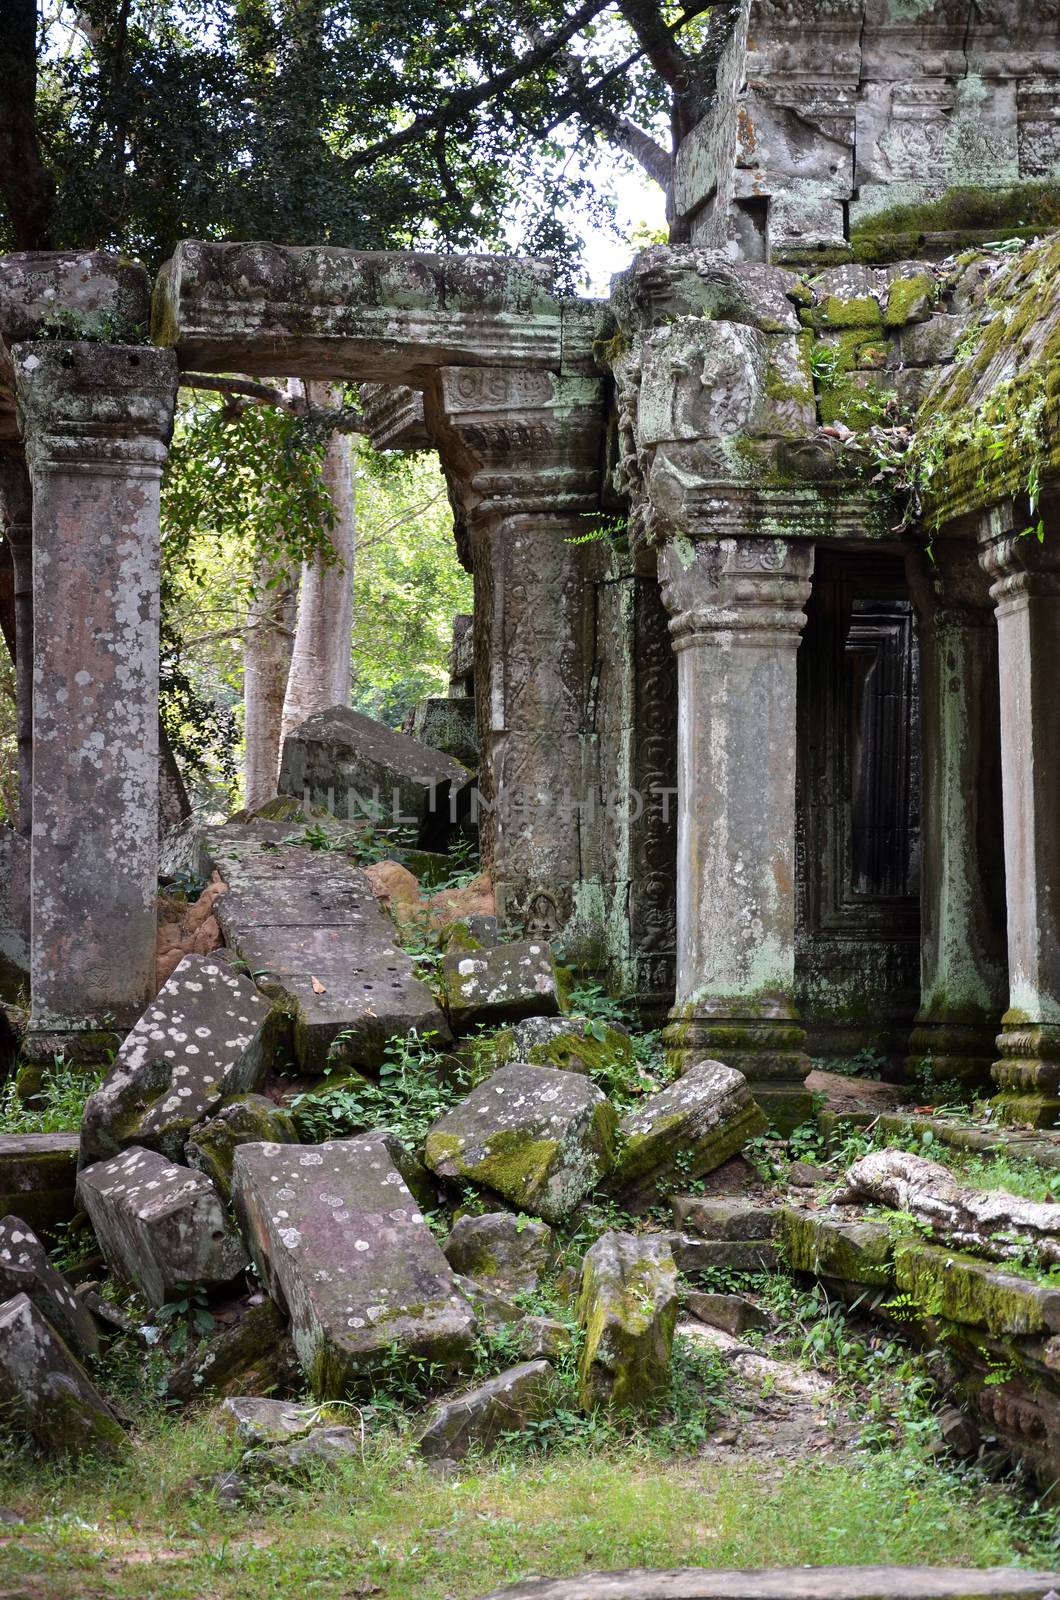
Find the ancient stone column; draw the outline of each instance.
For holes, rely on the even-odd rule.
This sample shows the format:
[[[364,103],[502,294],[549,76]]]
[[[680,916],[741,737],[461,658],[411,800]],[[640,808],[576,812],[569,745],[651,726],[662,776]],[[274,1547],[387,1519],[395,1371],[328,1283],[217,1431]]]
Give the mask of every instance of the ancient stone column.
[[[16,387],[33,487],[34,694],[33,699],[34,788],[31,908],[31,1029],[39,1036],[128,1027],[153,993],[157,878],[159,543],[159,487],[172,425],[177,363],[169,350],[90,343],[35,342],[15,346]]]
[[[998,696],[997,635],[988,587],[973,540],[936,539],[931,560],[919,552],[909,556],[908,575],[918,619],[920,652],[922,756],[921,999],[905,1066],[910,1077],[977,1088],[989,1087],[998,1023],[1006,1003],[1005,893]]]
[[[1027,521],[1009,502],[984,517],[980,535],[982,565],[991,578],[997,618],[1009,980],[1008,1009],[1004,1014],[993,1076],[1001,1092],[996,1102],[999,1114],[1045,1127],[1060,1124],[1060,690],[1060,500],[1044,506],[1044,541],[1022,531]]]
[[[15,629],[17,742],[18,746],[20,831],[29,834],[32,818],[32,681],[33,637],[32,564],[32,489],[22,446],[0,448],[0,515],[12,556]]]
[[[586,733],[592,671],[592,581],[602,559],[587,539],[598,506],[603,387],[596,378],[493,368],[447,368],[424,398],[426,419],[450,481],[466,563],[475,579],[474,640],[476,707],[481,752],[479,821],[484,857],[494,875],[498,912],[507,923],[546,938],[568,928],[577,911],[574,886],[593,876],[588,847],[596,785],[595,751]]]
[[[803,1085],[810,1066],[794,1001],[796,660],[813,566],[812,543],[736,537],[697,542],[675,539],[660,553],[660,580],[678,663],[678,762],[677,997],[664,1038],[681,1065],[713,1056],[747,1074],[759,1102],[777,1125],[788,1130],[810,1114],[811,1097]]]

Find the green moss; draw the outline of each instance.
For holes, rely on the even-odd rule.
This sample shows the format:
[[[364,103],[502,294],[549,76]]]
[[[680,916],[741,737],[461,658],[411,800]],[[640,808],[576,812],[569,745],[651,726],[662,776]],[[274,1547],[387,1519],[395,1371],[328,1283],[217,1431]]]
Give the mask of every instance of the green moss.
[[[836,295],[829,295],[812,314],[813,325],[820,329],[835,330],[867,329],[879,331],[882,327],[882,314],[878,301],[871,295],[845,299]]]
[[[883,317],[884,326],[888,328],[899,328],[911,321],[914,313],[920,311],[926,302],[929,307],[937,299],[935,280],[926,272],[907,278],[897,279],[891,284]]]
[[[1014,1273],[947,1249],[914,1241],[900,1241],[895,1248],[895,1276],[898,1287],[915,1298],[924,1313],[953,1322],[984,1327],[992,1334],[1031,1334],[1060,1329],[1060,1288],[1050,1290]]]
[[[882,261],[908,259],[930,251],[931,235],[943,235],[938,253],[945,255],[952,253],[952,234],[959,234],[970,244],[1038,232],[1043,228],[1060,227],[1060,192],[1055,183],[1043,182],[996,188],[981,186],[953,186],[936,199],[893,207],[854,222],[851,231],[851,247],[856,261]]]
[[[880,1285],[891,1282],[892,1242],[884,1225],[867,1222],[844,1224],[806,1212],[785,1207],[780,1216],[780,1232],[788,1263],[793,1270],[836,1279],[845,1282]]]

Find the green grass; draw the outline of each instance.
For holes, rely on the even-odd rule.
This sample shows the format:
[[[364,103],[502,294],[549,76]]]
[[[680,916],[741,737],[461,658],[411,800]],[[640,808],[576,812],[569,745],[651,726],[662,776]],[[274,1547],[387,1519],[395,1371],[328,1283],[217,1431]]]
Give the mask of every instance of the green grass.
[[[44,1073],[39,1092],[32,1097],[32,1103],[22,1100],[15,1078],[0,1087],[0,1133],[39,1133],[73,1131],[79,1129],[86,1100],[102,1080],[106,1067],[89,1067],[68,1061],[61,1056]]]
[[[661,1458],[636,1443],[604,1450],[574,1447],[543,1459],[515,1457],[468,1465],[456,1479],[435,1479],[394,1433],[366,1442],[364,1457],[310,1484],[261,1494],[235,1511],[220,1510],[210,1495],[191,1491],[188,1479],[234,1465],[239,1454],[214,1412],[156,1424],[131,1447],[125,1464],[68,1476],[15,1460],[0,1467],[0,1501],[33,1519],[0,1539],[0,1576],[50,1600],[167,1596],[167,1600],[382,1594],[388,1600],[466,1600],[529,1574],[555,1575],[622,1566],[918,1563],[968,1565],[1053,1565],[1045,1517],[1026,1514],[1005,1489],[958,1478],[910,1451],[797,1464]]]

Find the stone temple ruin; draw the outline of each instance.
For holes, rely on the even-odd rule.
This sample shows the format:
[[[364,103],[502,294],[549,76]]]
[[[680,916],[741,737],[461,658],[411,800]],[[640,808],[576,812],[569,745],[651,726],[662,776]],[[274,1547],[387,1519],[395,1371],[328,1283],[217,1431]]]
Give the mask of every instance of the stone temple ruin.
[[[736,1128],[716,1167],[768,1118],[788,1130],[808,1117],[810,1064],[859,1054],[994,1095],[995,1122],[1037,1127],[1048,1159],[1060,1112],[1060,240],[1059,13],[1047,0],[744,0],[723,57],[716,108],[684,143],[676,169],[677,243],[643,250],[600,302],[564,297],[543,261],[184,241],[152,286],[140,266],[101,253],[20,255],[0,259],[0,464],[10,572],[2,619],[17,661],[24,837],[4,836],[7,954],[26,941],[33,1050],[116,1025],[133,1030],[85,1119],[79,1194],[107,1255],[157,1303],[167,1255],[206,1284],[232,1280],[250,1256],[293,1327],[295,1356],[320,1393],[338,1393],[379,1342],[349,1308],[344,1249],[393,1194],[392,1224],[368,1237],[381,1304],[414,1272],[435,1284],[429,1316],[411,1337],[458,1365],[473,1319],[467,1284],[419,1224],[421,1168],[377,1132],[308,1153],[274,1123],[212,1179],[186,1152],[226,1095],[258,1093],[275,1022],[260,994],[291,996],[299,1068],[319,1071],[339,1030],[366,1071],[393,1034],[426,1025],[446,1039],[489,1017],[519,1026],[562,1010],[549,944],[665,1025],[680,1129]],[[449,954],[443,1013],[358,875],[299,857],[282,822],[233,822],[203,840],[205,859],[230,887],[216,905],[225,941],[262,980],[232,975],[222,956],[187,957],[157,997],[159,489],[182,371],[357,381],[377,448],[436,448],[448,479],[461,558],[475,577],[474,621],[454,652],[454,716],[478,754],[479,830],[500,926],[515,942]],[[968,1257],[984,1299],[958,1291],[941,1240],[896,1251],[871,1225],[756,1217],[735,1227],[682,1213],[676,1267],[788,1239],[789,1260],[830,1280],[922,1290],[967,1329],[969,1380],[1000,1431],[1047,1473],[1060,1467],[1059,1295]],[[425,1159],[435,1177],[466,1179],[555,1225],[611,1167],[615,1115],[588,1078],[570,1072],[557,1097],[565,1158],[513,1181],[455,1111],[430,1132]],[[296,734],[281,787],[316,804],[341,785],[349,729],[333,725]],[[209,993],[217,1059],[176,1088],[171,1019],[200,1013],[199,991]],[[296,1243],[320,1226],[311,1163],[323,1161],[338,1202],[322,1248],[337,1277],[318,1293],[301,1274]],[[1034,1377],[1004,1407],[976,1376],[976,1340],[1017,1346]],[[508,1060],[519,1108],[499,1131],[542,1138],[534,1078],[557,1067]],[[626,1191],[657,1201],[673,1149],[658,1148],[626,1174]],[[544,1347],[529,1336],[519,1382],[538,1404]],[[656,1264],[659,1317],[672,1328],[674,1257]],[[458,796],[462,769],[436,755],[432,776]],[[584,1281],[622,1278],[618,1246]],[[915,1211],[916,1173],[891,1203]],[[851,1193],[877,1194],[878,1175],[860,1173]],[[144,1184],[169,1197],[148,1215]],[[233,1194],[242,1238],[218,1197]]]

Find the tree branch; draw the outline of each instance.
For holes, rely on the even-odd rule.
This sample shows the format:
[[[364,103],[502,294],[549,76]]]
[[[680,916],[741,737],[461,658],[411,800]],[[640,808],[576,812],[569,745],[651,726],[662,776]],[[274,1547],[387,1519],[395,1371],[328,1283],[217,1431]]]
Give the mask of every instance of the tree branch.
[[[513,85],[547,62],[589,22],[607,8],[612,0],[584,0],[583,4],[558,28],[542,40],[510,67],[474,86],[457,91],[438,109],[415,118],[409,126],[344,158],[344,164],[348,170],[356,171],[410,144],[419,142],[424,136],[466,114]]]

